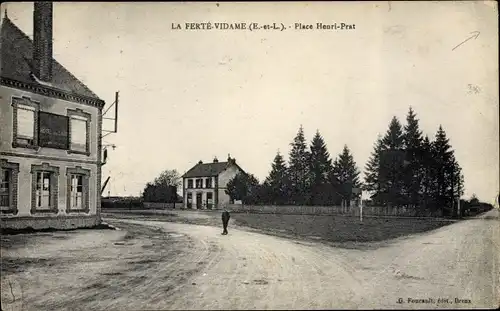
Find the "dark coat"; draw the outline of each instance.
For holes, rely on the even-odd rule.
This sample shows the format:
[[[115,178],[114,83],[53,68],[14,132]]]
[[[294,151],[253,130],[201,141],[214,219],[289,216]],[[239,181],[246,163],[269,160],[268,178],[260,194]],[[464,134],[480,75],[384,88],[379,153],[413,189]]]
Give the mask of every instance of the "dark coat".
[[[228,211],[223,211],[222,214],[222,221],[226,223],[229,221],[230,217],[230,215]]]

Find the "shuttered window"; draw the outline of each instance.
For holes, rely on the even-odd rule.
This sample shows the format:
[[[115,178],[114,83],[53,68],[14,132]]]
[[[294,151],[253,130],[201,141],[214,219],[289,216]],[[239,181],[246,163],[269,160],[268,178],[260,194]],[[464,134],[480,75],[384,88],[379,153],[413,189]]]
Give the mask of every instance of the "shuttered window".
[[[17,135],[16,139],[18,144],[27,145],[33,145],[35,137],[35,115],[36,111],[33,107],[21,105],[17,105]]]
[[[70,149],[74,151],[87,152],[87,119],[82,117],[72,116],[70,120],[71,124],[71,134]]]

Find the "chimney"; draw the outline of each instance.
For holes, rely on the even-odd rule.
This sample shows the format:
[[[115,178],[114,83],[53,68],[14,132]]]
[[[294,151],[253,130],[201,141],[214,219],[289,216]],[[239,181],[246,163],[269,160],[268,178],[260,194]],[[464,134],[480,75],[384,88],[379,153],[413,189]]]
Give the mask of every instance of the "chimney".
[[[51,82],[52,78],[53,41],[52,32],[52,16],[53,6],[52,2],[34,2],[34,17],[33,52],[33,74],[39,79],[45,82]]]
[[[203,161],[201,160],[197,163],[199,164],[203,164]]]
[[[217,157],[214,157],[213,162],[214,163],[218,163],[218,161]]]

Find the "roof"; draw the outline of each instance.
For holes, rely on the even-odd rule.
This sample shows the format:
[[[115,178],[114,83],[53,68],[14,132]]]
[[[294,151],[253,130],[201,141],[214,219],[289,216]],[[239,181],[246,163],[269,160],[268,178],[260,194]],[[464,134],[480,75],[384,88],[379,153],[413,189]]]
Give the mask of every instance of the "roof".
[[[32,40],[22,31],[6,16],[2,20],[0,39],[1,54],[0,59],[1,64],[0,73],[1,77],[10,79],[26,83],[37,84],[31,77],[31,66],[33,46]],[[53,73],[51,84],[54,88],[62,90],[72,94],[99,99],[99,97],[95,94],[86,86],[74,76],[62,65],[53,59],[53,63],[52,67]]]
[[[222,172],[228,167],[229,163],[230,162],[215,162],[213,163],[199,163],[192,168],[182,176],[183,178],[190,177],[197,177],[216,176],[220,174]]]

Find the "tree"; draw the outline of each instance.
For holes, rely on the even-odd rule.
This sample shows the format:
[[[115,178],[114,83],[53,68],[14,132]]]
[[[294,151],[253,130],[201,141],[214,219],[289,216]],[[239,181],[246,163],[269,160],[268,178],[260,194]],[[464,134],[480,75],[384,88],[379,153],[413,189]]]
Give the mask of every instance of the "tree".
[[[267,196],[269,203],[276,204],[285,204],[289,200],[290,190],[290,182],[285,161],[279,151],[278,151],[273,161],[271,171],[265,181],[263,187],[265,187],[267,191]]]
[[[231,200],[241,200],[245,203],[256,203],[256,196],[258,192],[259,183],[257,179],[253,175],[240,172],[232,179],[228,183],[225,192],[230,196]]]
[[[306,194],[308,191],[309,163],[310,157],[307,147],[302,125],[301,125],[298,132],[291,145],[291,149],[289,159],[289,165],[288,170],[291,183],[291,195],[292,201],[296,204],[304,204],[306,201]]]
[[[144,201],[149,202],[176,203],[177,199],[177,190],[181,183],[181,178],[179,174],[176,170],[165,170],[151,183],[147,183],[145,188],[143,192],[143,197]]]
[[[319,131],[317,131],[311,143],[310,150],[309,171],[310,183],[309,187],[311,194],[310,202],[314,205],[321,205],[328,204],[328,196],[330,193],[326,187],[329,182],[329,175],[332,169],[332,163],[324,140]]]
[[[422,198],[422,209],[427,209],[433,205],[432,195],[435,191],[436,187],[436,180],[435,167],[436,169],[435,158],[434,143],[430,140],[428,136],[425,136],[422,143],[421,152],[422,178],[421,188]]]
[[[370,157],[365,167],[365,181],[362,189],[371,192],[372,194],[371,198],[376,200],[376,196],[377,197],[381,189],[379,176],[380,170],[380,158],[382,150],[383,145],[381,136],[379,136],[374,146],[374,149],[370,156]]]
[[[411,106],[406,119],[407,123],[404,129],[403,140],[405,152],[405,160],[407,164],[404,168],[403,176],[404,180],[404,192],[408,199],[409,204],[415,207],[419,202],[419,196],[422,180],[422,145],[423,141],[422,137],[422,133],[419,128],[418,120]]]
[[[337,185],[337,192],[341,194],[342,198],[348,202],[354,197],[352,193],[353,188],[361,188],[361,183],[359,180],[359,172],[353,157],[347,145],[344,145],[343,151],[335,160],[333,164],[332,174],[333,174],[334,181]]]
[[[179,173],[175,169],[173,170],[167,170],[163,171],[157,178],[156,177],[153,183],[155,185],[160,185],[171,186],[180,187],[181,183],[182,183],[181,178]]]
[[[398,205],[405,202],[403,195],[403,171],[405,164],[405,157],[402,127],[399,121],[396,117],[393,117],[386,133],[382,140],[382,147],[380,161],[379,179],[381,187],[381,193],[385,202]]]
[[[440,125],[435,136],[434,147],[434,163],[435,185],[434,200],[437,208],[444,209],[449,205],[449,189],[451,186],[451,171],[453,167],[453,152],[452,150],[445,132],[441,125]]]

